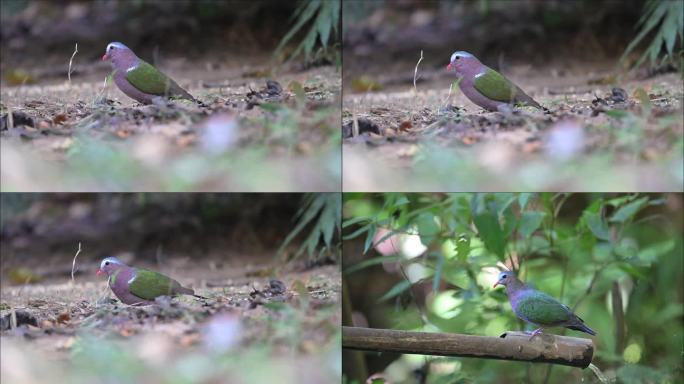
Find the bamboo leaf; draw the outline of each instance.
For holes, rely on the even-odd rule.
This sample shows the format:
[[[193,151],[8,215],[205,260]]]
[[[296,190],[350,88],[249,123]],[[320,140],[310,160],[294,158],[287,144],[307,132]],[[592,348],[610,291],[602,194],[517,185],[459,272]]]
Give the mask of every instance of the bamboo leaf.
[[[381,297],[378,300],[378,302],[382,302],[397,296],[399,295],[411,287],[410,281],[406,280],[402,280],[394,286]]]

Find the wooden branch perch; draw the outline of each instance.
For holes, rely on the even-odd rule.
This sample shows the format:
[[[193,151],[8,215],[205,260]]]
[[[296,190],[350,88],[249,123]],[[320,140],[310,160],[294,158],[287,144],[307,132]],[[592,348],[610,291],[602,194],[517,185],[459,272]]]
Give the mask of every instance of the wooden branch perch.
[[[342,341],[343,348],[382,352],[391,352],[413,354],[470,357],[548,363],[584,368],[588,367],[592,360],[594,347],[592,339],[578,338],[545,334],[535,337],[530,341],[530,335],[522,332],[508,332],[498,337],[481,336],[445,333],[433,333],[351,327],[343,326]]]

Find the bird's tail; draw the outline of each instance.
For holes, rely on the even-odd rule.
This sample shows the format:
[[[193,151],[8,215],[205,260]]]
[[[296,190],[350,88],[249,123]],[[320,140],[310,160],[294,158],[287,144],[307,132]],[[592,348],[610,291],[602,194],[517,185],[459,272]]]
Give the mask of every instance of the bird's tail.
[[[181,294],[185,294],[194,296],[194,297],[207,300],[208,298],[195,294],[193,289],[184,287],[180,286],[182,287],[177,288],[177,293]]]
[[[575,325],[567,326],[567,328],[583,332],[587,333],[591,335],[596,335],[596,332],[584,324],[582,323]]]

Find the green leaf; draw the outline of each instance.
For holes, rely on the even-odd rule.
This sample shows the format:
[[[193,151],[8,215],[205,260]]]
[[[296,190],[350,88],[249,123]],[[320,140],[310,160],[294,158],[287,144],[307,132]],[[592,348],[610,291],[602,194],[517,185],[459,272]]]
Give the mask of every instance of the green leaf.
[[[398,262],[403,258],[399,255],[393,255],[391,256],[381,256],[365,260],[345,269],[343,272],[345,274],[351,274],[353,273],[371,266],[378,265],[387,262]]]
[[[370,221],[370,219],[366,217],[354,217],[354,218],[347,220],[342,223],[342,228],[345,228],[354,224],[365,221]]]
[[[620,60],[624,59],[628,53],[630,53],[637,45],[657,24],[663,16],[666,10],[666,6],[659,6],[653,10],[653,12],[649,18],[648,16],[648,21],[642,28],[639,33],[630,43],[623,54]],[[646,52],[638,62],[637,66],[641,63],[646,56]]]
[[[368,231],[372,223],[363,226],[355,231],[351,234],[346,235],[342,238],[345,240],[351,240]]]
[[[406,195],[401,195],[394,204],[396,206],[400,206],[405,205],[411,203]]]
[[[661,257],[668,254],[674,250],[676,245],[674,239],[671,239],[647,246],[638,252],[638,258],[643,261],[650,262],[655,262]]]
[[[284,107],[280,104],[276,103],[263,103],[258,105],[259,107],[260,108],[268,112],[274,113],[277,112],[283,108]]]
[[[647,116],[649,115],[652,108],[652,104],[648,95],[648,93],[642,88],[640,87],[636,89],[634,93],[637,98],[640,102],[643,109],[643,114]]]
[[[585,212],[584,216],[588,227],[595,237],[604,240],[610,240],[610,234],[609,229],[602,217],[599,213],[593,213]]]
[[[613,110],[607,110],[604,112],[607,116],[619,119],[621,119],[633,115],[629,112],[624,110],[611,109]]]
[[[371,224],[367,233],[366,239],[365,241],[363,254],[367,253],[370,248],[373,244],[373,240],[375,236],[377,230],[377,226],[375,224]]]
[[[309,21],[311,20],[321,5],[320,0],[312,0],[307,3],[303,2],[296,11],[297,19],[295,23],[292,28],[288,31],[279,44],[275,51],[276,56],[297,32]]]
[[[473,220],[478,231],[479,236],[485,244],[485,246],[488,250],[496,255],[500,260],[504,260],[505,256],[505,246],[506,244],[503,232],[497,217],[492,211],[486,211],[473,217]]]
[[[440,231],[439,225],[435,221],[436,219],[434,215],[426,212],[427,213],[423,213],[417,218],[416,223],[421,240],[422,243],[427,246],[433,242]]]
[[[411,285],[410,281],[406,280],[402,280],[385,293],[382,297],[378,299],[378,302],[382,302],[397,296],[399,295],[408,289],[410,289]]]
[[[527,204],[530,198],[534,197],[534,193],[520,193],[519,198],[518,196],[518,201],[520,208],[521,211],[524,211]]]
[[[436,255],[438,259],[437,264],[435,269],[435,273],[433,277],[433,291],[435,294],[438,290],[440,281],[441,281],[442,272],[445,260],[445,258],[441,253],[437,253]]]
[[[610,205],[616,208],[618,208],[629,202],[633,200],[637,197],[637,193],[633,195],[628,195],[609,199],[605,201],[605,205]]]
[[[519,233],[523,238],[527,238],[538,229],[547,213],[540,211],[527,211],[522,214],[520,219],[519,226]]]
[[[681,15],[681,9],[679,12],[673,11],[668,12],[662,27],[664,35],[666,50],[669,55],[673,55],[673,49],[677,35],[678,30],[677,25],[677,20]]]
[[[649,199],[648,197],[643,197],[623,206],[615,212],[612,216],[609,221],[614,222],[622,223],[631,218],[642,208],[646,205]]]
[[[619,265],[620,269],[634,277],[641,279],[648,279],[648,273],[650,268],[646,267],[641,267],[630,264],[622,261]]]
[[[461,235],[457,241],[456,248],[458,260],[462,262],[465,262],[470,253],[470,245],[471,241],[470,237],[465,235]]]

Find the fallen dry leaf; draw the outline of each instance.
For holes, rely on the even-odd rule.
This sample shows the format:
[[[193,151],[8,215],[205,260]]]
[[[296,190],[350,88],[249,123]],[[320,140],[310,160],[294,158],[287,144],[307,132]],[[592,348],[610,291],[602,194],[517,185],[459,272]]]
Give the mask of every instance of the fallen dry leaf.
[[[402,131],[407,131],[411,129],[412,127],[412,123],[409,121],[404,121],[400,123],[399,130]]]
[[[65,114],[61,113],[53,117],[53,120],[52,120],[54,124],[63,124],[66,120],[67,122],[67,117]]]
[[[474,137],[470,136],[467,136],[461,139],[461,140],[463,144],[468,145],[472,145],[476,143],[477,143],[477,141]]]
[[[52,143],[52,146],[51,146],[53,150],[61,151],[65,151],[69,149],[74,143],[74,139],[70,137],[69,137],[62,140],[58,140]]]
[[[523,145],[522,148],[522,152],[526,154],[530,154],[538,152],[542,147],[542,145],[541,141],[531,141],[533,142],[528,142]]]
[[[198,343],[199,342],[201,337],[199,333],[193,333],[184,335],[180,338],[180,342],[181,346],[185,347],[189,347]]]
[[[122,130],[117,130],[116,132],[116,136],[122,139],[125,139],[131,136],[132,135],[132,131],[124,129]]]
[[[68,338],[62,342],[57,344],[57,349],[60,350],[68,350],[72,348],[75,343],[76,339],[75,337],[70,337]]]
[[[63,312],[58,315],[57,320],[60,323],[65,323],[69,321],[70,321],[71,318],[69,313],[67,312]]]
[[[310,142],[304,141],[303,141],[297,144],[297,151],[302,154],[311,154],[313,151],[313,147]]]

